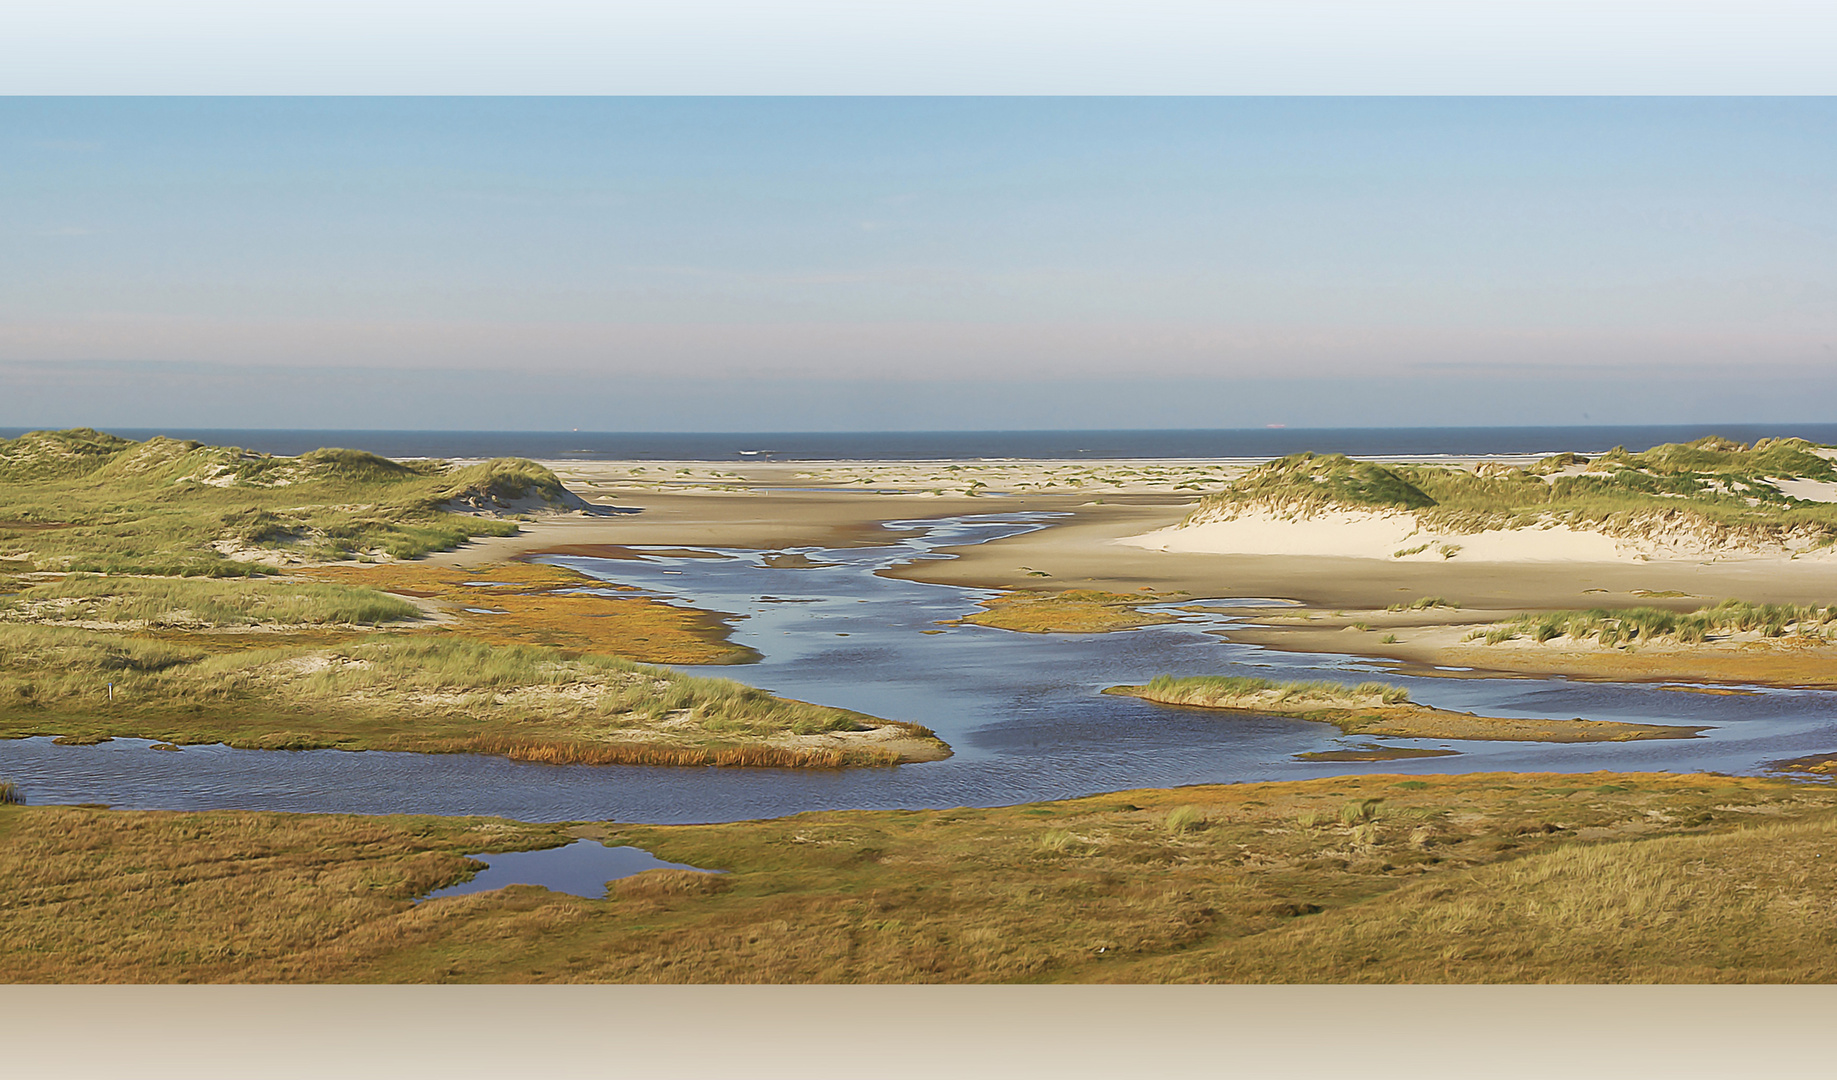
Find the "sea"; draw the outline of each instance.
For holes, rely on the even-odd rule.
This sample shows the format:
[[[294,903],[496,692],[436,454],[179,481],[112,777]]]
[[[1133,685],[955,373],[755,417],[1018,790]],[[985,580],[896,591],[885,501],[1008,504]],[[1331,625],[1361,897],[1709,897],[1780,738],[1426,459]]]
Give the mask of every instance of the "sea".
[[[781,461],[1016,460],[1271,458],[1302,451],[1332,452],[1361,457],[1532,455],[1569,451],[1590,455],[1621,446],[1634,450],[1713,435],[1749,443],[1761,438],[1795,436],[1822,444],[1837,444],[1837,423],[1711,424],[1488,427],[834,432],[570,432],[162,428],[110,429],[113,433],[137,440],[162,435],[280,455],[293,455],[328,446],[362,449],[388,457],[460,459],[523,457],[542,460]],[[28,429],[0,427],[0,436],[15,437]]]

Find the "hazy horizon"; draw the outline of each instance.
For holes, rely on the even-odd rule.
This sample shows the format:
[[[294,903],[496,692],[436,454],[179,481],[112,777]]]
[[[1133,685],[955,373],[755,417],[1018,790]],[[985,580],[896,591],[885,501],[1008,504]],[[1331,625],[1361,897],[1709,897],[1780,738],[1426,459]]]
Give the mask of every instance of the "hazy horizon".
[[[0,425],[369,429],[756,431],[1107,429],[1813,422],[1837,403],[1837,102],[1830,99],[1011,99],[14,99],[0,101],[6,246],[0,264]]]

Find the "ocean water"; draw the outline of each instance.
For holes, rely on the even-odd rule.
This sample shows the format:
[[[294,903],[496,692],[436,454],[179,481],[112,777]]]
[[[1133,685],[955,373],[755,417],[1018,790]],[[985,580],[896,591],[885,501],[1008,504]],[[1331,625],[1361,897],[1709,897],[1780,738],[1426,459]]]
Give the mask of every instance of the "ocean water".
[[[1682,442],[1713,434],[1746,442],[1764,437],[1799,436],[1822,444],[1837,444],[1837,424],[1727,424],[1649,426],[1366,428],[1281,428],[1190,430],[738,433],[530,432],[190,429],[111,429],[134,440],[163,435],[290,456],[326,446],[354,447],[390,457],[481,458],[513,456],[541,459],[730,461],[789,460],[902,460],[1206,458],[1273,457],[1306,450],[1362,456],[1539,454],[1559,451],[1600,452],[1621,445],[1635,450],[1666,442]],[[0,429],[0,436],[15,437],[26,429]]]

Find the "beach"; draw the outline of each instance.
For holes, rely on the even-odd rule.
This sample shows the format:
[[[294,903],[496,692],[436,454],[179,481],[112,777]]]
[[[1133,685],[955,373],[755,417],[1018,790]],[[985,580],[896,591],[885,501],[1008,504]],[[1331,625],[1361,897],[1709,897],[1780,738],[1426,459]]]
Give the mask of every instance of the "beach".
[[[1647,644],[1630,651],[1569,642],[1481,644],[1463,639],[1475,630],[1525,612],[1653,606],[1686,612],[1730,597],[1761,604],[1824,603],[1837,594],[1837,561],[1825,553],[1690,552],[1660,543],[1635,544],[1564,527],[1498,530],[1438,541],[1462,544],[1450,558],[1431,548],[1396,558],[1396,545],[1425,543],[1393,515],[1340,513],[1301,523],[1259,516],[1180,528],[1201,495],[1256,464],[1246,459],[1170,461],[842,462],[824,463],[546,462],[595,512],[536,516],[514,536],[479,538],[429,561],[468,568],[545,553],[618,556],[629,546],[772,550],[879,545],[898,534],[883,523],[971,514],[1048,514],[1046,528],[942,551],[953,558],[913,561],[882,571],[885,576],[949,585],[1050,594],[1073,589],[1189,597],[1194,603],[1241,598],[1279,599],[1295,605],[1280,618],[1265,612],[1225,633],[1230,639],[1289,650],[1370,656],[1416,671],[1452,668],[1637,680],[1750,681],[1783,685],[1829,685],[1837,650],[1803,641],[1734,640],[1694,646]],[[1387,609],[1434,596],[1458,605],[1400,613]]]

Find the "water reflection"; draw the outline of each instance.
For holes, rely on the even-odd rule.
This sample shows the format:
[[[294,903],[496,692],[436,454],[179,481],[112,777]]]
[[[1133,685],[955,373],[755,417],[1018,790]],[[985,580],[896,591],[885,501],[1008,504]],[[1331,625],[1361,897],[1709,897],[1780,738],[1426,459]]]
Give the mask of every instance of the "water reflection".
[[[428,893],[422,900],[494,890],[517,884],[533,885],[592,899],[604,898],[609,882],[654,869],[671,869],[712,873],[686,864],[668,863],[639,848],[629,846],[607,847],[595,840],[581,839],[564,846],[534,851],[471,854],[467,857],[485,862],[488,866],[470,880]]]
[[[807,560],[771,560],[761,551],[714,551],[720,558],[683,558],[649,549],[646,561],[562,557],[551,560],[664,599],[739,615],[734,640],[762,655],[760,664],[699,669],[792,697],[929,725],[957,751],[949,761],[889,769],[809,770],[552,766],[462,755],[237,751],[211,746],[158,755],[132,739],[89,747],[53,747],[48,738],[0,742],[0,778],[21,781],[37,802],[101,802],[124,806],[184,808],[227,806],[315,811],[492,814],[528,820],[715,821],[777,816],[814,809],[996,805],[1143,786],[1320,777],[1350,772],[1587,771],[1599,769],[1752,772],[1764,762],[1827,750],[1837,741],[1837,693],[1783,690],[1731,697],[1677,693],[1649,685],[1578,683],[1557,679],[1384,676],[1431,705],[1486,715],[1596,719],[1713,726],[1698,739],[1571,745],[1385,740],[1398,745],[1459,750],[1459,756],[1371,763],[1299,761],[1295,754],[1343,749],[1357,743],[1329,725],[1289,719],[1223,716],[1099,694],[1106,685],[1142,682],[1155,675],[1229,674],[1358,680],[1382,673],[1381,665],[1356,657],[1287,653],[1223,641],[1215,634],[1233,615],[1179,610],[1193,603],[1261,603],[1193,599],[1162,606],[1180,622],[1099,635],[1036,635],[947,623],[975,610],[982,591],[885,578],[874,572],[907,559],[944,557],[935,550],[1041,527],[1045,514],[889,523],[921,531],[872,548],[801,549]]]

